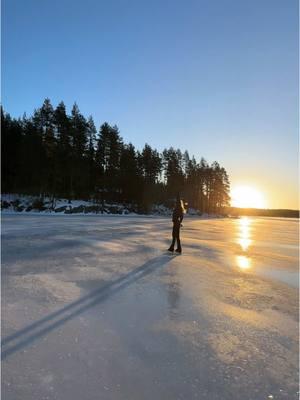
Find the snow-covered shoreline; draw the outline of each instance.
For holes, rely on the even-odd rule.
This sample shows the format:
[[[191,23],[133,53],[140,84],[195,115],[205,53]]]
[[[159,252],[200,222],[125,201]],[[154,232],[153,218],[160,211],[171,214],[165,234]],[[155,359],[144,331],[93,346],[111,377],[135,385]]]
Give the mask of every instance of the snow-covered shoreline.
[[[124,215],[129,216],[169,216],[172,214],[172,210],[161,204],[155,205],[146,213],[142,210],[139,210],[138,206],[130,204],[108,203],[99,204],[91,200],[77,200],[57,199],[54,201],[51,199],[46,197],[42,200],[35,196],[27,196],[15,194],[2,194],[1,199],[1,213],[11,215],[11,214],[48,215],[93,215],[120,216]],[[219,218],[224,217],[223,215],[211,214],[203,214],[197,210],[191,208],[187,210],[187,216],[195,216],[207,219],[208,218]]]

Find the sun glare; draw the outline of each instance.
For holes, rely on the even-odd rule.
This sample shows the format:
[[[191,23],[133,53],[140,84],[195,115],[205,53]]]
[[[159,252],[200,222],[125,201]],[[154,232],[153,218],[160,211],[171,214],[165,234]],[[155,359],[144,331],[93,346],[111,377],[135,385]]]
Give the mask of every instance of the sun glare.
[[[240,269],[245,270],[250,268],[250,259],[248,257],[244,256],[238,256],[236,257],[237,261],[237,265],[238,265]]]
[[[263,194],[256,189],[252,187],[248,186],[239,186],[232,189],[231,194],[231,204],[233,207],[244,208],[266,208],[266,202]]]

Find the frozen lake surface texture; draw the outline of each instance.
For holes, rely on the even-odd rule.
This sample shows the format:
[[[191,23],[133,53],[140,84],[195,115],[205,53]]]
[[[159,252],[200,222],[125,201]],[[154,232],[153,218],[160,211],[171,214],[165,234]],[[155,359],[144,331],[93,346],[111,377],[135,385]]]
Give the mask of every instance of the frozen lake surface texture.
[[[290,219],[249,218],[231,219],[201,219],[186,217],[182,231],[183,255],[171,255],[166,250],[170,243],[171,224],[169,218],[124,216],[71,216],[19,215],[2,216],[2,400],[60,399],[67,400],[161,400],[190,399],[231,400],[298,399],[298,221]]]

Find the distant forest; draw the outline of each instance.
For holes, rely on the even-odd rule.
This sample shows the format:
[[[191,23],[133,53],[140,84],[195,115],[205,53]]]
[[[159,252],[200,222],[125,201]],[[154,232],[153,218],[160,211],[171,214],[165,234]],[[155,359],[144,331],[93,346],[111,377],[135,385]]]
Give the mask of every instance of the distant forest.
[[[160,153],[147,144],[140,150],[135,149],[133,144],[124,142],[117,126],[111,126],[106,122],[101,125],[97,132],[92,116],[87,118],[82,115],[76,103],[72,106],[71,115],[67,114],[65,104],[61,101],[55,109],[49,99],[45,99],[43,105],[34,111],[33,115],[29,117],[25,115],[20,119],[13,118],[1,108],[2,146],[2,192],[32,195],[42,197],[76,199],[93,199],[97,202],[113,202],[134,204],[140,209],[146,211],[154,204],[171,205],[178,192],[190,207],[209,213],[222,212],[229,204],[230,183],[226,170],[214,161],[210,166],[204,158],[198,161],[186,152],[171,147]]]

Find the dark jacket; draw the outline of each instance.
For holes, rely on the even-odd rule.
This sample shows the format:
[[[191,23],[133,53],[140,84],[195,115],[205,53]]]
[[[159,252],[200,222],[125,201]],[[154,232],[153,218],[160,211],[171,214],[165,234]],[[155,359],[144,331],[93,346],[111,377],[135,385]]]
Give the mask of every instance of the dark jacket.
[[[180,208],[176,207],[173,211],[172,220],[174,224],[180,224],[182,222],[183,218],[183,211],[181,207]]]

